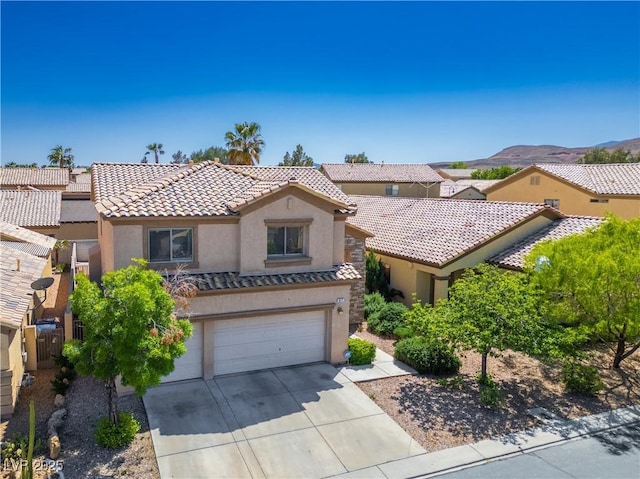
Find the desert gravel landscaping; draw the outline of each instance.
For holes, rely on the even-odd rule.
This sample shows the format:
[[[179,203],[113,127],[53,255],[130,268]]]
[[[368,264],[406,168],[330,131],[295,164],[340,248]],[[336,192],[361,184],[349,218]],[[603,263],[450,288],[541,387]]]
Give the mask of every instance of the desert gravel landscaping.
[[[366,393],[409,434],[429,452],[465,444],[522,430],[540,424],[537,420],[527,415],[527,408],[542,407],[563,418],[574,418],[640,403],[640,360],[637,354],[622,362],[623,370],[617,371],[610,369],[611,357],[609,351],[597,351],[594,362],[598,367],[606,388],[594,398],[564,393],[559,366],[551,366],[517,352],[507,351],[499,358],[489,358],[489,372],[498,383],[505,399],[503,406],[497,409],[491,409],[480,405],[478,387],[475,381],[476,374],[480,369],[480,355],[469,351],[462,358],[463,365],[460,371],[463,386],[459,389],[444,387],[437,383],[438,377],[424,375],[395,377],[357,384]],[[355,334],[372,342],[385,352],[393,354],[395,340],[380,338],[363,330]]]

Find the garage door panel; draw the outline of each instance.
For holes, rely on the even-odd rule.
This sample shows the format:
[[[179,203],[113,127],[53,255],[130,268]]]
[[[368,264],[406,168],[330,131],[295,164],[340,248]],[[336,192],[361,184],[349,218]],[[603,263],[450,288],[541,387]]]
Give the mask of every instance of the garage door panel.
[[[191,337],[186,340],[185,345],[187,349],[186,353],[175,360],[175,368],[173,372],[162,379],[162,383],[181,380],[198,378],[202,378],[202,341],[203,327],[202,323],[193,323],[193,332]]]
[[[320,361],[325,360],[325,337],[326,333],[325,314],[321,310],[301,313],[218,321],[214,326],[213,338],[207,338],[213,344],[214,358],[214,374],[217,375]]]

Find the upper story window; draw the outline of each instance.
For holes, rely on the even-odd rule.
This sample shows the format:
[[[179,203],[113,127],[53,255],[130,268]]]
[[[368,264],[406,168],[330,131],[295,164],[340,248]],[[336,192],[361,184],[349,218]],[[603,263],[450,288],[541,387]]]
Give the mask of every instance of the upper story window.
[[[304,226],[269,226],[267,237],[267,250],[268,256],[302,256],[304,248]]]
[[[386,185],[385,190],[385,194],[388,196],[398,196],[399,194],[399,185]]]
[[[534,175],[530,177],[530,185],[540,185],[540,175]]]
[[[608,203],[609,201],[608,199],[596,198],[591,198],[590,201],[592,203]]]
[[[545,199],[544,202],[544,204],[548,205],[554,208],[559,209],[559,199]]]
[[[155,229],[149,229],[148,248],[148,257],[150,262],[193,262],[193,228],[157,228]]]

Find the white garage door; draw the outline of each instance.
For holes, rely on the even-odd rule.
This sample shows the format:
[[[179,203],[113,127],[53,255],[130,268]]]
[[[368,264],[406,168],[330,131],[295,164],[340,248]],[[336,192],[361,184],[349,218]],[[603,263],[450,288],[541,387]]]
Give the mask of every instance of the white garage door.
[[[207,341],[213,341],[214,361],[214,375],[218,375],[321,361],[325,361],[325,338],[326,332],[324,311],[313,311],[311,312],[217,321],[213,329],[213,338],[207,338]]]
[[[193,332],[191,337],[185,343],[187,350],[185,354],[175,360],[175,368],[173,372],[161,380],[162,383],[166,382],[198,378],[202,378],[202,341],[203,327],[202,323],[193,323]]]

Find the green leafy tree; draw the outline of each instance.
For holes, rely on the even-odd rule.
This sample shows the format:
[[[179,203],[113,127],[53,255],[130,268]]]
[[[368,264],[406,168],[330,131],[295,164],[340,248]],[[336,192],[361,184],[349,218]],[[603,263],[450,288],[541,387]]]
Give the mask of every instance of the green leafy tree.
[[[596,229],[541,244],[535,247],[527,258],[528,267],[534,270],[532,278],[546,293],[553,317],[560,322],[585,328],[592,336],[610,345],[614,354],[612,368],[619,368],[621,363],[640,348],[640,218],[625,220],[610,215],[605,222]]]
[[[171,163],[174,164],[184,164],[188,163],[189,159],[189,157],[180,150],[178,150],[178,151],[172,154],[172,158]]]
[[[230,164],[229,156],[229,152],[226,148],[217,146],[213,146],[203,150],[193,151],[189,159],[195,163],[206,161],[215,161],[217,157],[221,164]]]
[[[259,124],[254,122],[236,123],[234,131],[229,131],[225,134],[226,146],[229,152],[229,163],[233,165],[253,165],[258,164],[265,144],[261,134],[261,128]]]
[[[545,328],[540,313],[540,295],[529,286],[526,275],[519,273],[503,271],[494,266],[482,264],[474,270],[466,270],[450,289],[449,299],[438,303],[437,320],[443,335],[458,347],[473,350],[482,355],[482,363],[480,383],[487,383],[487,362],[488,356],[507,349],[539,354],[542,350],[545,336]]]
[[[344,162],[347,163],[372,163],[374,162],[370,161],[364,152],[361,153],[357,154],[347,154],[346,153]]]
[[[113,424],[117,424],[119,417],[117,403],[116,378],[121,375],[122,384],[133,386],[138,395],[142,395],[148,387],[158,384],[162,377],[174,370],[174,359],[186,353],[185,340],[193,333],[189,320],[177,319],[174,312],[174,301],[163,285],[163,280],[159,273],[145,268],[145,261],[139,260],[137,265],[106,273],[102,278],[102,289],[83,275],[77,276],[77,286],[70,298],[72,308],[84,325],[84,342],[72,341],[65,344],[64,354],[75,364],[78,372],[105,381],[108,395],[108,417]]]
[[[72,148],[68,147],[66,148],[60,145],[57,145],[52,149],[50,154],[47,157],[51,166],[56,166],[60,168],[65,168],[72,169],[74,166],[74,156],[71,152]]]
[[[514,168],[508,165],[504,165],[486,170],[477,170],[471,173],[471,177],[474,179],[485,179],[489,180],[496,179],[503,179],[521,170],[521,168]]]
[[[145,153],[145,157],[151,153],[153,153],[154,154],[155,164],[159,164],[159,156],[165,154],[165,151],[161,148],[163,148],[163,144],[161,143],[153,143],[146,146],[146,147],[148,151]],[[145,164],[148,161],[144,161]]]
[[[604,148],[595,148],[588,151],[583,157],[578,160],[578,163],[587,164],[597,164],[620,163],[633,163],[640,162],[640,153],[633,155],[629,150],[617,149],[612,152],[609,151]]]
[[[37,168],[38,164],[34,162],[35,163],[25,164],[19,164],[13,161],[12,161],[3,165],[3,167],[8,168]]]
[[[281,161],[278,166],[313,166],[313,158],[305,153],[302,146],[299,143],[291,155],[288,151],[284,155],[282,163]]]
[[[450,169],[467,169],[467,166],[465,162],[459,161],[461,162],[455,162],[450,165]]]

